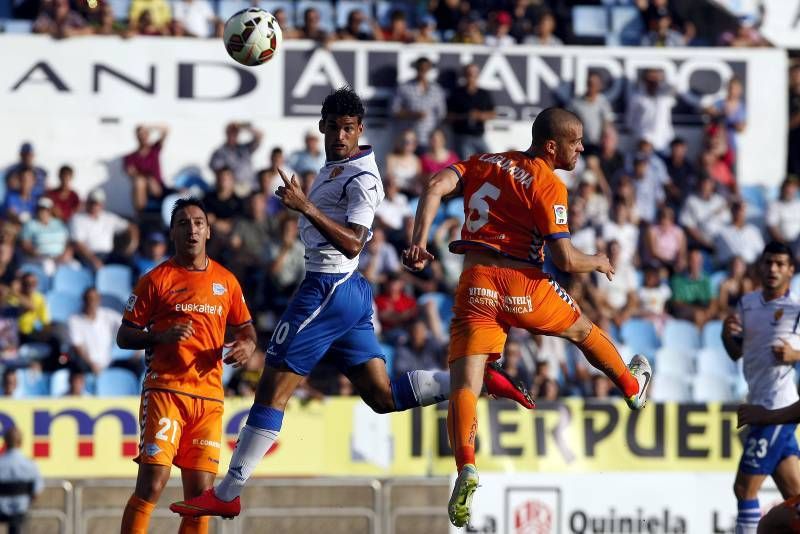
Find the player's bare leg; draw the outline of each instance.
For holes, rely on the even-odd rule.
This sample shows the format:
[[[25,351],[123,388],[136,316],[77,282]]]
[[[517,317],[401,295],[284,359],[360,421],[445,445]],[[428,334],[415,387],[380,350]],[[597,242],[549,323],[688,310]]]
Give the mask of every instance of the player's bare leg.
[[[480,394],[483,383],[483,377],[488,354],[461,357],[450,363],[451,390],[447,420],[448,434],[458,470],[458,476],[448,506],[448,513],[451,523],[458,528],[469,523],[473,495],[478,486],[479,479],[475,463],[475,438],[477,434],[477,398]]]
[[[197,497],[174,503],[169,507],[173,512],[192,517],[207,516],[218,516],[229,518],[239,515],[241,508],[239,495],[256,467],[277,440],[285,408],[295,390],[305,377],[286,369],[277,369],[267,366],[262,374],[256,393],[255,400],[245,425],[241,431],[226,475],[217,488],[210,488]]]
[[[800,459],[796,456],[789,456],[780,461],[772,476],[775,483],[785,500],[800,495]]]
[[[609,377],[622,392],[628,405],[633,409],[641,409],[646,403],[647,393],[652,376],[652,371],[649,363],[643,355],[636,355],[627,366],[613,343],[609,335],[596,325],[581,315],[573,325],[558,335],[573,342],[583,353],[591,364]]]
[[[758,498],[758,493],[767,475],[743,473],[740,469],[737,473],[734,485],[734,493],[737,499],[738,505],[738,511],[735,530],[736,534],[755,534],[759,520],[760,514],[760,508]]]
[[[123,514],[121,526],[121,534],[147,534],[150,517],[166,484],[170,477],[170,466],[147,464],[139,464],[136,485],[133,495],[129,498]]]
[[[185,500],[200,496],[205,491],[212,488],[215,476],[215,473],[204,471],[189,469],[182,469],[181,474],[183,489],[183,495]],[[179,530],[179,534],[206,534],[208,531],[208,517],[192,517],[186,516],[182,518]]]

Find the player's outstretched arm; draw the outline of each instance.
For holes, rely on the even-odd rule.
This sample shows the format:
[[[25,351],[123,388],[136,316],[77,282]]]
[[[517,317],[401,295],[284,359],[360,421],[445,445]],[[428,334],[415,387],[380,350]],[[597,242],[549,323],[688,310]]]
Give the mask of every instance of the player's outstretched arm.
[[[156,345],[163,344],[176,343],[190,338],[194,332],[191,321],[187,323],[179,323],[172,325],[169,329],[159,332],[155,332],[136,328],[123,323],[117,333],[117,343],[120,348],[131,350],[142,350],[151,348]]]
[[[614,273],[613,267],[605,254],[601,253],[590,255],[585,254],[574,247],[569,238],[565,237],[548,242],[548,248],[554,263],[560,270],[569,273],[590,273],[596,271],[605,274],[608,280],[612,280]]]
[[[770,410],[758,405],[746,404],[739,406],[738,411],[738,427],[749,424],[758,425],[772,425],[796,423],[800,422],[800,400],[798,402],[780,409]]]
[[[452,168],[446,168],[433,176],[428,183],[419,201],[415,217],[412,240],[410,248],[404,251],[402,257],[403,265],[412,270],[420,270],[434,257],[426,249],[430,231],[433,221],[439,209],[443,198],[459,194],[461,190],[461,183],[458,175]]]

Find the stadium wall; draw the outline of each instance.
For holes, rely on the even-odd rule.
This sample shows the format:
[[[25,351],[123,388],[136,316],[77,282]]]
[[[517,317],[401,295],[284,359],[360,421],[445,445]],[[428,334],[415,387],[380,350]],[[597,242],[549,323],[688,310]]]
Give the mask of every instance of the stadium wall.
[[[300,148],[305,130],[315,127],[322,98],[334,87],[349,82],[367,99],[370,116],[366,137],[381,153],[387,149],[394,134],[385,111],[397,79],[404,81],[413,76],[412,61],[423,54],[436,60],[440,79],[448,87],[456,83],[459,65],[475,60],[482,66],[480,85],[494,92],[499,114],[488,135],[491,149],[501,150],[527,143],[531,120],[541,108],[570,100],[575,87],[582,92],[589,69],[605,69],[615,81],[606,91],[621,119],[627,96],[639,71],[650,66],[664,69],[667,81],[682,95],[672,114],[678,133],[696,140],[702,122],[696,107],[722,97],[727,79],[733,74],[745,80],[748,128],[741,134],[738,173],[741,184],[778,184],[783,178],[786,155],[787,102],[785,96],[787,60],[785,50],[677,48],[673,49],[570,47],[544,48],[522,46],[499,50],[465,45],[396,45],[389,43],[336,43],[321,49],[306,41],[287,41],[273,61],[257,68],[241,67],[228,58],[220,41],[140,37],[128,39],[85,37],[56,41],[40,35],[0,35],[0,54],[4,59],[0,77],[0,113],[5,127],[0,128],[0,161],[13,162],[23,139],[35,142],[40,163],[53,173],[60,164],[69,163],[76,167],[80,194],[101,183],[111,197],[109,207],[130,213],[127,179],[122,175],[121,156],[135,148],[134,126],[141,122],[166,122],[172,130],[161,158],[166,177],[190,170],[211,179],[206,166],[212,150],[222,143],[224,124],[232,120],[250,121],[267,132],[265,140],[255,158],[256,166],[266,165],[268,150],[277,145],[288,151]]]

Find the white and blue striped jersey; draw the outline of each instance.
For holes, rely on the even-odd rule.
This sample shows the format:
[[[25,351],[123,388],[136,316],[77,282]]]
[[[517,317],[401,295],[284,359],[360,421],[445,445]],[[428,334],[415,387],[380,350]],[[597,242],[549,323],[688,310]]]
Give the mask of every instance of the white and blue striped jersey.
[[[771,409],[781,408],[790,405],[798,400],[794,366],[778,363],[771,348],[785,339],[793,348],[800,348],[800,336],[798,336],[798,327],[800,323],[800,303],[795,295],[789,294],[769,301],[765,301],[760,290],[743,295],[738,306],[738,311],[743,327],[743,372],[749,388],[748,401]]]
[[[351,222],[371,229],[376,209],[385,196],[382,183],[372,147],[362,145],[359,152],[353,156],[344,160],[327,162],[315,179],[307,198],[323,213],[343,226]],[[305,217],[301,217],[299,224],[300,237],[305,246],[306,270],[310,272],[335,273],[346,273],[356,271],[360,258],[349,259],[335,248]]]

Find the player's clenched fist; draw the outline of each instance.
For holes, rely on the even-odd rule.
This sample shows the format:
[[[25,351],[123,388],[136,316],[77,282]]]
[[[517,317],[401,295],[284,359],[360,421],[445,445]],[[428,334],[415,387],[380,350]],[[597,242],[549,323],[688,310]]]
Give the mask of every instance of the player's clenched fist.
[[[596,265],[595,271],[605,274],[608,280],[612,282],[615,271],[613,267],[610,262],[609,258],[603,253],[599,253],[594,256],[597,262],[597,267]]]
[[[741,320],[739,316],[735,314],[727,316],[723,323],[723,335],[730,337],[738,337],[742,335],[743,331]]]
[[[233,364],[234,369],[240,367],[253,355],[257,345],[250,339],[238,339],[229,346],[230,348],[223,361],[227,364]]]
[[[435,257],[424,248],[417,245],[413,245],[408,249],[404,250],[402,254],[402,263],[408,270],[415,271],[420,271],[426,266],[427,262],[433,260]]]
[[[157,344],[164,344],[175,343],[187,340],[195,333],[191,321],[187,323],[176,323],[166,330],[158,333],[156,340]]]

